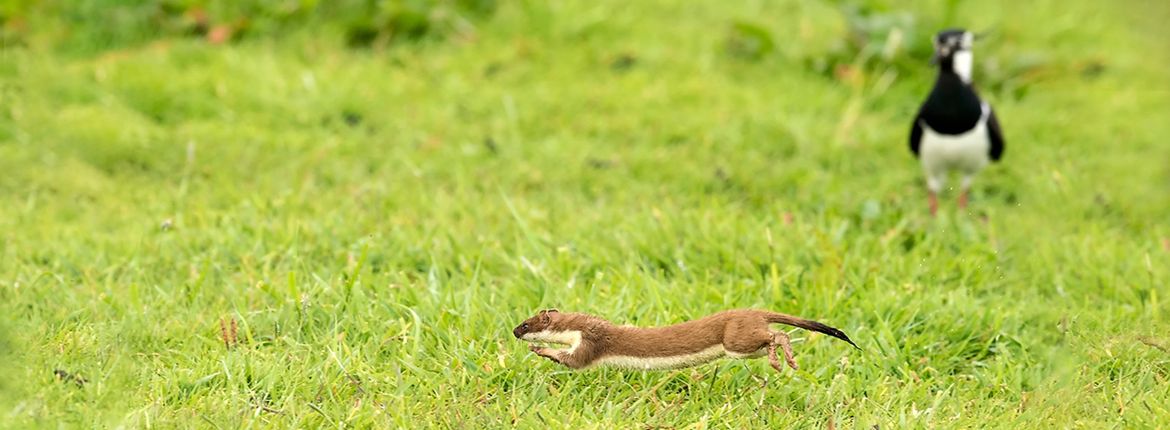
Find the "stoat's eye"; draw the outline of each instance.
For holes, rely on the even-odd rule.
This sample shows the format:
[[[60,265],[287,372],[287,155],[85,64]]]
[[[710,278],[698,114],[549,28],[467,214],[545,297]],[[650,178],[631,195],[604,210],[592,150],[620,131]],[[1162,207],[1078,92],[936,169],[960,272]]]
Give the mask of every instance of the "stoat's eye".
[[[523,325],[522,323],[522,328],[526,330],[529,328],[529,324],[525,323]]]

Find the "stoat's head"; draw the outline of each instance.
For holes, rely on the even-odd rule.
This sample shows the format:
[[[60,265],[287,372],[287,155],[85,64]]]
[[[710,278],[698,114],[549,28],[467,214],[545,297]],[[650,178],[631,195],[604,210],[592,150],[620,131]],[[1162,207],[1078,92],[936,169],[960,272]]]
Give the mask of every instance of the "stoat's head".
[[[952,71],[957,74],[966,82],[970,82],[973,56],[972,49],[976,36],[972,32],[962,29],[949,29],[940,32],[933,38],[934,53],[932,63],[937,64],[943,71]]]
[[[553,331],[554,319],[559,316],[559,311],[555,309],[549,309],[541,311],[534,316],[527,319],[513,330],[513,333],[516,338],[529,341],[546,341],[546,334]]]

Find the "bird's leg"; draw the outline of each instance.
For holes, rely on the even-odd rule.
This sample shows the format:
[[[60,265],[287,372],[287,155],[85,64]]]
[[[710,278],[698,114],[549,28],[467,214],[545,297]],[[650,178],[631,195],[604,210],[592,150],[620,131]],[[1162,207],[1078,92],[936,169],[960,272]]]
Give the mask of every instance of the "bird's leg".
[[[927,169],[926,186],[929,193],[929,203],[930,213],[932,217],[936,216],[939,207],[938,198],[938,194],[943,188],[945,184],[945,175],[940,174]]]
[[[973,179],[973,175],[968,175],[963,177],[960,186],[961,190],[958,203],[959,207],[963,209],[966,209],[968,205],[969,195],[969,190]]]

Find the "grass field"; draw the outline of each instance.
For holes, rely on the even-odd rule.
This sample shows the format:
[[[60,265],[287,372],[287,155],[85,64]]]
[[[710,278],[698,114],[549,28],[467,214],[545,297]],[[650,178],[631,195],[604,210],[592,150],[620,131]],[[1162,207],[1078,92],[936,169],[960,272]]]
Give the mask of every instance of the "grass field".
[[[887,57],[847,44],[850,19],[835,2],[569,2],[503,1],[492,17],[469,22],[448,37],[370,48],[347,48],[340,33],[317,27],[219,45],[177,35],[96,50],[60,44],[62,28],[30,29],[27,40],[0,53],[0,427],[242,428],[392,427],[711,428],[1164,428],[1170,416],[1170,168],[1169,13],[1161,2],[965,2],[894,2],[868,22],[905,22],[906,48]],[[620,323],[669,324],[732,307],[763,307],[817,319],[847,331],[863,351],[822,335],[793,331],[800,370],[775,373],[764,360],[722,361],[687,370],[647,373],[600,369],[572,373],[528,352],[509,332],[518,322],[545,307],[594,313]],[[950,193],[938,218],[929,217],[920,173],[905,144],[910,118],[934,79],[924,51],[934,30],[953,25],[995,31],[976,47],[976,80],[999,113],[1008,143],[1005,160],[977,180],[971,213],[959,213]]]

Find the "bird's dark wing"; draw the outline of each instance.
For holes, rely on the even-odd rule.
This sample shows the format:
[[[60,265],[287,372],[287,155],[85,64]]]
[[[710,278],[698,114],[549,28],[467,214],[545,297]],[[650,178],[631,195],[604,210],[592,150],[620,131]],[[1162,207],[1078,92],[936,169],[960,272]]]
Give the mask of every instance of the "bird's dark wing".
[[[996,161],[1000,160],[1005,149],[1005,145],[1000,126],[996,117],[994,111],[990,111],[987,124],[988,128],[988,133],[990,140],[990,156],[991,160]]]
[[[910,148],[916,158],[919,156],[919,150],[923,132],[921,124],[921,116],[916,116],[913,122],[909,140]]]

